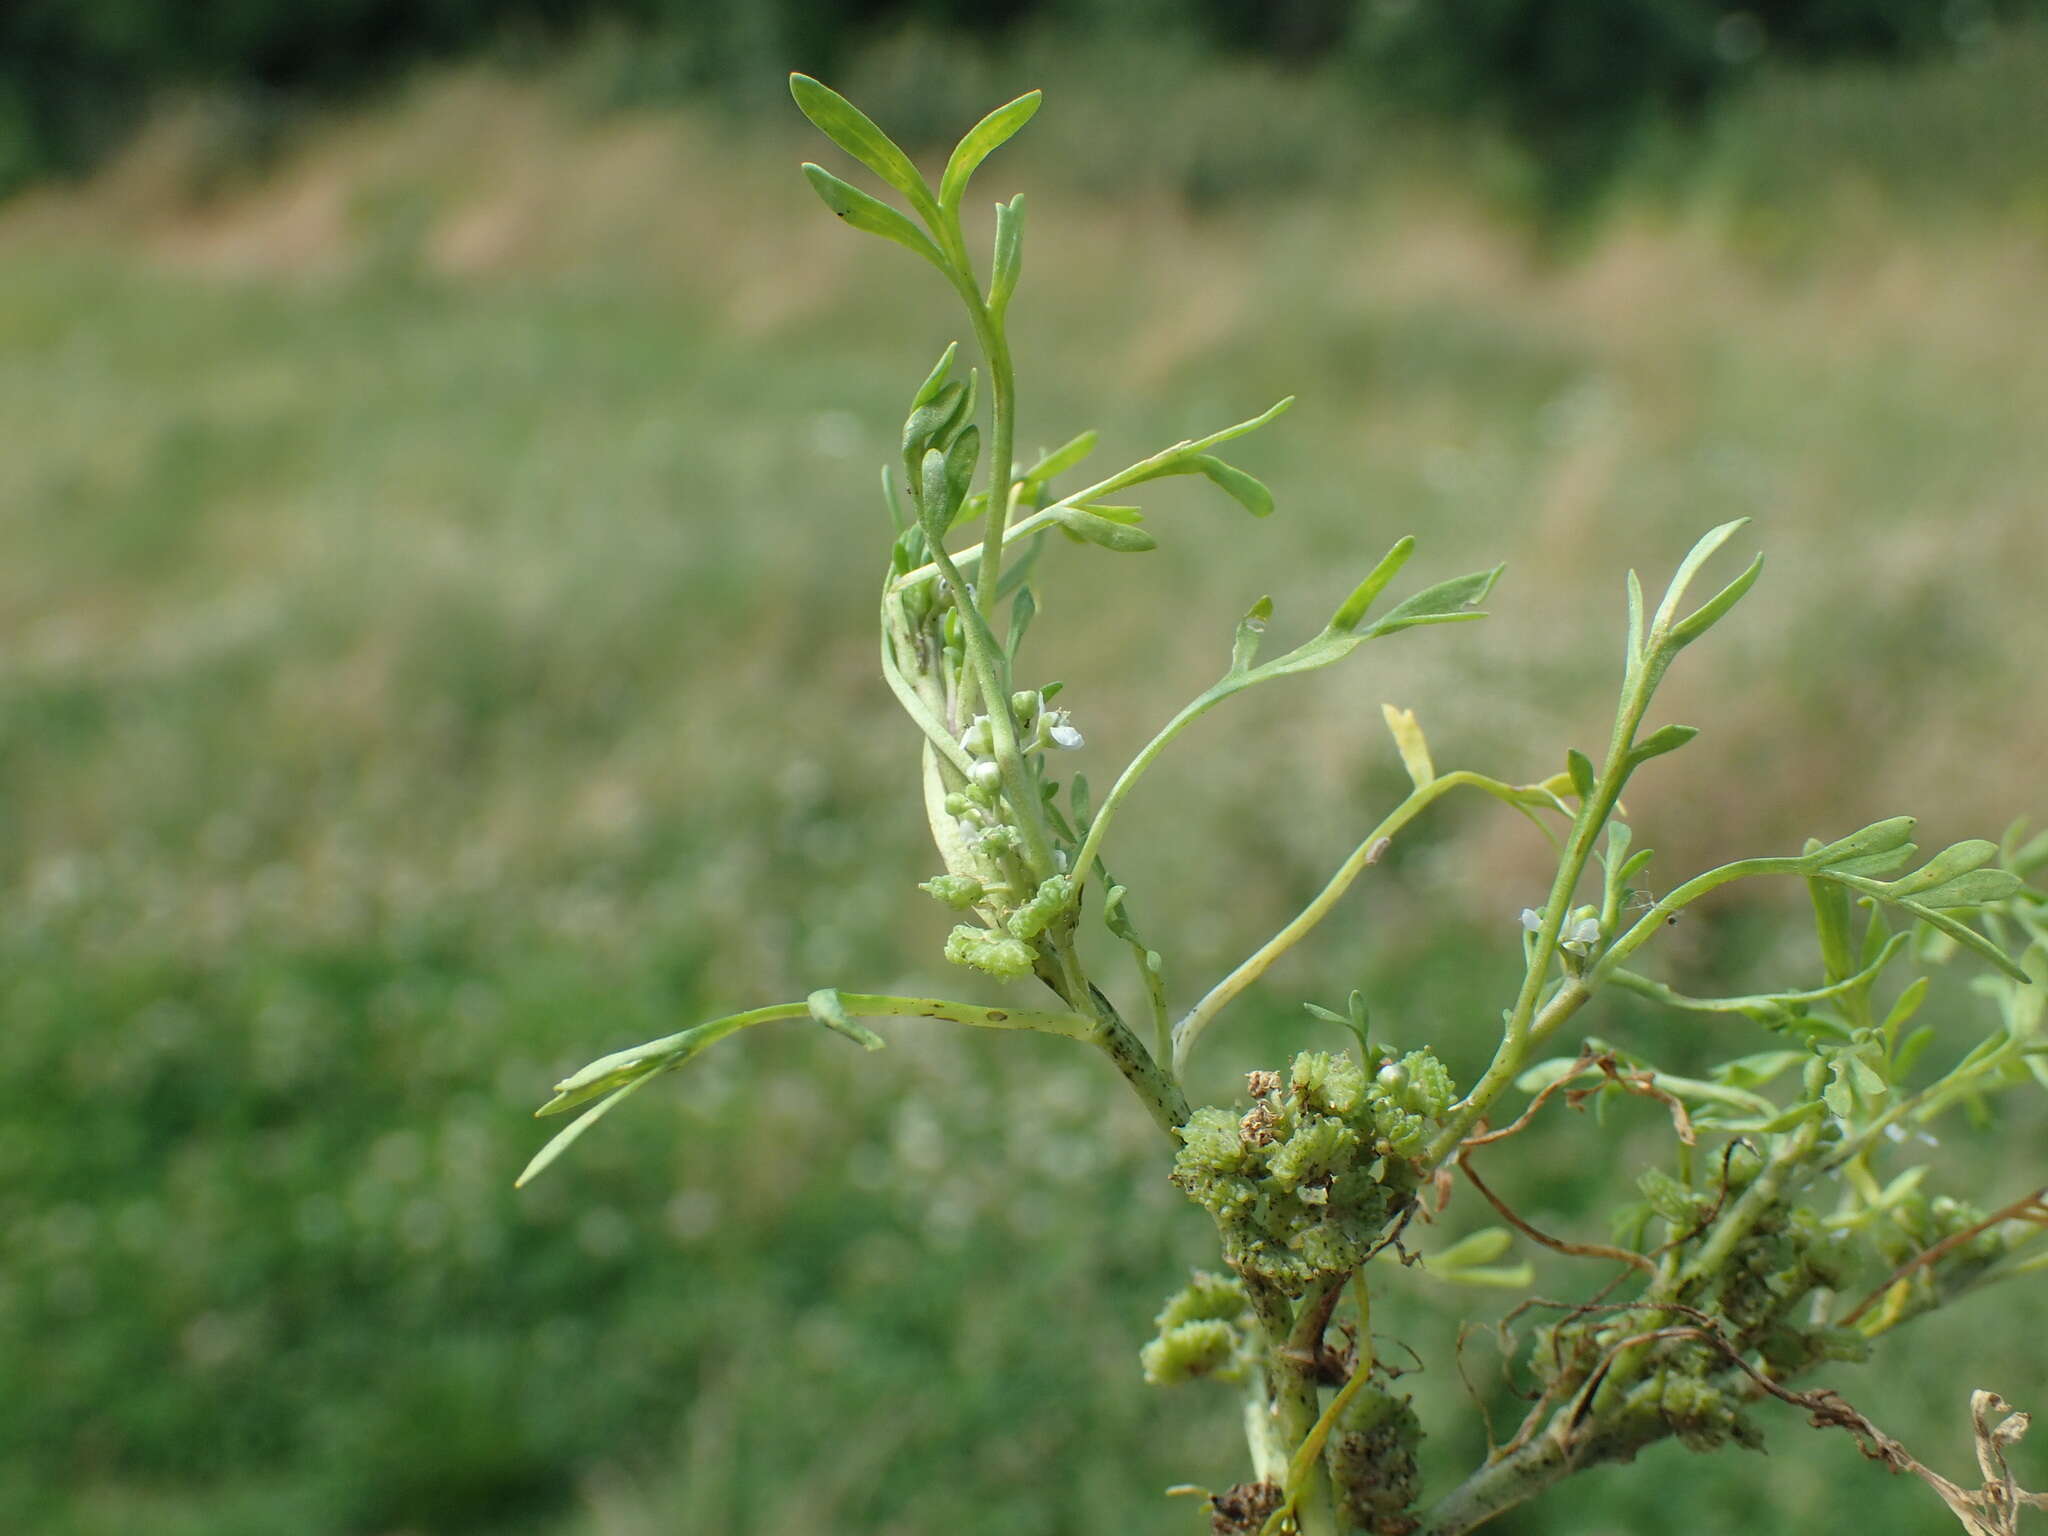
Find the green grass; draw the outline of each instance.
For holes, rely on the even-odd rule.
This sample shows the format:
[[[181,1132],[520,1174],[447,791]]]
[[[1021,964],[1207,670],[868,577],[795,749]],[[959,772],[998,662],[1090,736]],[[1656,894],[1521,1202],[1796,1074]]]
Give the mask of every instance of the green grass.
[[[873,672],[874,466],[951,319],[903,262],[834,231],[793,172],[793,135],[690,118],[579,118],[542,92],[469,78],[307,134],[279,163],[195,206],[177,195],[173,128],[93,187],[26,200],[0,216],[0,616],[0,1018],[1,1378],[0,1524],[32,1532],[1018,1533],[1185,1532],[1200,1522],[1164,1485],[1234,1463],[1235,1406],[1142,1386],[1134,1352],[1173,1277],[1210,1251],[1202,1217],[1164,1184],[1156,1134],[1094,1061],[1044,1042],[898,1031],[878,1058],[797,1026],[734,1043],[621,1114],[528,1193],[508,1185],[541,1130],[523,1117],[562,1069],[694,1017],[823,985],[943,986],[907,736]],[[1304,630],[1403,531],[1432,576],[1509,559],[1489,624],[1415,638],[1205,724],[1129,814],[1116,855],[1152,933],[1172,934],[1183,1002],[1311,893],[1399,776],[1377,720],[1382,698],[1421,709],[1441,761],[1531,778],[1597,736],[1618,649],[1621,571],[1665,568],[1704,525],[1747,513],[1772,564],[1743,616],[1673,678],[1671,708],[1709,732],[1630,798],[1667,884],[1702,860],[1931,807],[1930,837],[1978,834],[2039,803],[2048,716],[2037,589],[2048,553],[2040,138],[1953,136],[1960,200],[1922,169],[1856,173],[1838,200],[1743,177],[1739,148],[1811,113],[1831,123],[2038,111],[2020,86],[1987,103],[1940,73],[1757,97],[1696,172],[1625,201],[1572,262],[1550,258],[1416,147],[1414,168],[1336,156],[1285,187],[1253,166],[1110,188],[1059,119],[1116,127],[1083,75],[1048,107],[1047,145],[989,168],[1033,202],[1021,358],[1031,441],[1100,424],[1107,454],[1140,452],[1300,393],[1302,405],[1246,452],[1283,510],[1241,540],[1212,498],[1163,492],[1149,564],[1056,548],[1042,666],[1066,682],[1098,781],[1222,661],[1232,620],[1262,591]],[[1297,1002],[1366,986],[1393,1039],[1437,1039],[1466,1071],[1505,985],[1539,856],[1521,825],[1468,807],[1448,814],[1220,1030],[1204,1093],[1276,1052]],[[1503,1531],[1643,1530],[1682,1486],[1687,1530],[1933,1528],[1933,1502],[1817,1436],[1757,1463],[1661,1451],[1500,1526]],[[1960,1475],[1967,1390],[2039,1380],[2043,1307],[2016,1291],[1898,1339],[1885,1367],[1834,1378],[1925,1458]],[[1804,963],[1763,924],[1720,917],[1675,931],[1664,963],[1681,978]],[[1597,1178],[1558,1135],[1503,1177],[1539,1220],[1591,1224]],[[1234,73],[1205,143],[1270,105],[1312,157],[1314,88]],[[2007,1125],[2008,1147],[1981,1196],[2011,1199],[2045,1150],[2040,1116]],[[1456,1318],[1403,1281],[1396,1329],[1430,1357]],[[1588,1027],[1684,1056],[1670,1029],[1617,1008]],[[1124,129],[1169,151],[1171,123],[1140,109]],[[1418,1384],[1435,1414],[1460,1415],[1455,1381]],[[1433,1442],[1439,1473],[1474,1448]]]

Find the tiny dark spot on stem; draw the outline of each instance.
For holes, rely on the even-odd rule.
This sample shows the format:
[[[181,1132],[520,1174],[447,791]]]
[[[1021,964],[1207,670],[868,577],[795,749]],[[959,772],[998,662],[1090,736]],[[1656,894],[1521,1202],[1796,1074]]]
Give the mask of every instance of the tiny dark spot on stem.
[[[1002,1022],[1007,1020],[1009,1016],[1007,1012],[999,1010],[989,1010],[986,1015],[987,1019],[991,1022]]]

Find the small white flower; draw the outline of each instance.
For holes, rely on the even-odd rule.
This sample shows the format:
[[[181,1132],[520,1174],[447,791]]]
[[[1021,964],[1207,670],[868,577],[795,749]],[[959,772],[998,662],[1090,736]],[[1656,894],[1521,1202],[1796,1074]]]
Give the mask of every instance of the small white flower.
[[[1535,909],[1526,907],[1521,911],[1519,921],[1523,929],[1531,933],[1539,932],[1543,922],[1542,914]]]
[[[1069,713],[1063,709],[1047,712],[1044,718],[1044,731],[1053,746],[1063,749],[1077,749],[1085,744],[1085,737],[1071,722]]]
[[[1938,1147],[1940,1144],[1937,1138],[1924,1131],[1908,1132],[1894,1122],[1885,1126],[1884,1133],[1888,1139],[1895,1143],[1903,1144],[1909,1140],[1917,1140],[1931,1147]]]
[[[1601,938],[1601,926],[1597,917],[1587,917],[1580,920],[1571,927],[1569,934],[1560,941],[1562,948],[1581,955],[1588,954]]]

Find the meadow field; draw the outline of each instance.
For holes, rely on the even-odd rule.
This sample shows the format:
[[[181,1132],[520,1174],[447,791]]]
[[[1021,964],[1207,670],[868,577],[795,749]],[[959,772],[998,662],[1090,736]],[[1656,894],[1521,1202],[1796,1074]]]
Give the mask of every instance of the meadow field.
[[[875,1057],[807,1028],[737,1040],[619,1114],[530,1190],[512,1192],[550,1082],[604,1050],[819,986],[948,990],[910,735],[876,674],[871,626],[886,532],[875,484],[911,392],[956,326],[945,295],[900,252],[835,229],[795,171],[815,150],[797,117],[593,107],[589,63],[540,76],[444,72],[246,151],[240,124],[202,102],[173,108],[100,174],[0,204],[0,1232],[0,1528],[56,1536],[528,1532],[559,1536],[1166,1536],[1201,1524],[1164,1486],[1240,1455],[1234,1402],[1144,1386],[1134,1360],[1160,1298],[1211,1251],[1207,1219],[1166,1184],[1158,1137],[1096,1059],[1045,1041],[896,1028]],[[1188,1000],[1301,905],[1403,782],[1378,705],[1416,708],[1442,763],[1530,780],[1605,736],[1629,566],[1661,574],[1707,526],[1741,515],[1769,563],[1752,599],[1675,672],[1663,710],[1706,731],[1630,793],[1657,879],[1910,811],[1935,847],[2048,809],[2048,38],[2020,36],[1976,57],[1897,73],[1847,69],[1763,87],[1690,141],[1651,146],[1585,227],[1535,234],[1470,145],[1384,124],[1323,77],[1167,62],[1132,75],[1047,53],[1008,72],[911,43],[866,60],[849,93],[947,126],[1042,82],[1045,113],[983,176],[1032,205],[1019,333],[1025,439],[1050,445],[1095,425],[1117,461],[1301,397],[1240,455],[1280,503],[1249,535],[1211,495],[1162,490],[1154,555],[1049,550],[1038,653],[1083,727],[1098,783],[1222,665],[1234,619],[1262,592],[1306,632],[1403,532],[1429,579],[1506,559],[1487,623],[1413,636],[1220,713],[1160,768],[1113,851]],[[1223,1099],[1312,1001],[1365,989],[1387,1034],[1468,1068],[1521,964],[1515,916],[1548,866],[1525,824],[1466,805],[1429,824],[1220,1030],[1197,1093]],[[1681,1530],[1932,1532],[1936,1501],[1818,1433],[1760,1460],[1659,1449],[1499,1522],[1507,1533]],[[1934,1465],[1964,1475],[1973,1386],[2048,1412],[2048,1304],[2017,1287],[1921,1326],[1831,1382]],[[1754,890],[1674,930],[1655,968],[1670,978],[1800,977],[1812,965],[1796,890]],[[1998,1204],[2048,1180],[2048,1117],[2034,1109],[1941,1149]],[[1555,1229],[1586,1222],[1605,1178],[1556,1133],[1526,1157],[1513,1193]],[[1390,1307],[1420,1352],[1498,1306],[1397,1281]],[[1687,1065],[1697,1029],[1614,1004],[1586,1026]],[[1413,1381],[1426,1412],[1470,1427],[1424,1444],[1433,1468],[1471,1459],[1479,1431],[1454,1378]]]

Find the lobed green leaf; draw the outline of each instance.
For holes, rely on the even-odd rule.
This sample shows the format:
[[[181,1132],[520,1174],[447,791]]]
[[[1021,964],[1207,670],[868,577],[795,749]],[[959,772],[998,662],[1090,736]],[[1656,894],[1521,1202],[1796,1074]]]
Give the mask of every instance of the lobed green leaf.
[[[1411,596],[1371,626],[1367,633],[1368,639],[1383,636],[1421,625],[1474,620],[1486,616],[1475,605],[1484,600],[1505,568],[1505,564],[1438,583]]]

